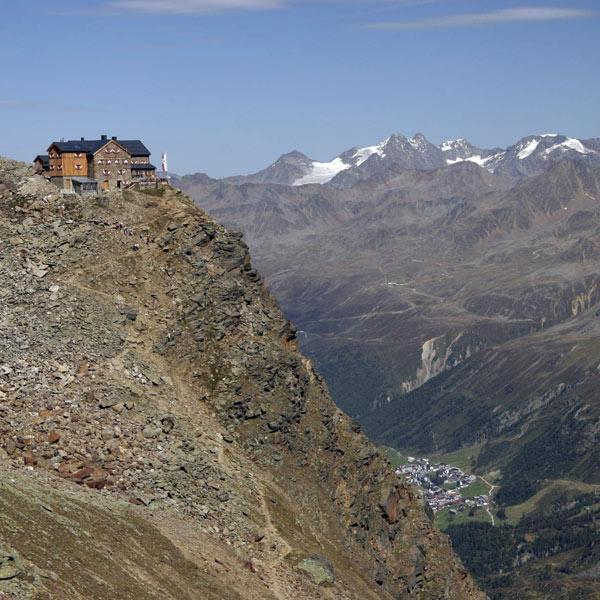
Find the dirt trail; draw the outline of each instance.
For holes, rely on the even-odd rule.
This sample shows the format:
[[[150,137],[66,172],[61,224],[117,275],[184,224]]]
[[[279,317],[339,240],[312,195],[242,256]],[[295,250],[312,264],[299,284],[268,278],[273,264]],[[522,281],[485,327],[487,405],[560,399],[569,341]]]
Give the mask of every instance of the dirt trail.
[[[270,590],[275,596],[281,600],[289,599],[289,593],[281,574],[277,569],[286,557],[292,552],[292,548],[283,537],[281,537],[272,521],[266,498],[265,491],[263,484],[259,483],[258,488],[262,511],[265,519],[265,529],[267,539],[278,539],[277,550],[279,554],[276,558],[264,561],[264,565],[267,567],[270,581]],[[283,552],[282,554],[278,545],[283,544]]]
[[[130,258],[130,251],[102,263],[98,263],[79,269],[68,278],[58,280],[63,284],[72,286],[88,292],[94,293],[109,298],[113,295],[81,283],[80,278],[87,273],[99,270],[107,272],[110,267]],[[147,257],[155,247],[155,243],[150,246],[145,243],[140,243],[140,247],[138,251],[130,250],[131,251]],[[160,216],[148,221],[134,225],[139,231],[148,227],[153,223],[165,218]],[[116,234],[123,235],[120,230],[116,230],[113,226],[109,226],[109,230]],[[155,234],[155,237],[159,235],[164,231],[164,227]],[[137,235],[131,237],[134,244],[138,239]],[[159,255],[159,251],[156,251],[151,254]]]
[[[129,252],[128,252],[103,263],[96,263],[86,267],[78,269],[75,274],[64,282],[72,283],[75,278],[89,271],[103,269],[124,260],[130,256]],[[140,230],[147,228],[153,223],[164,218],[164,216],[159,216],[147,222],[136,224],[136,235],[131,237],[131,242],[134,243],[138,242],[139,238],[138,234]],[[143,239],[138,252],[141,254],[147,254],[149,250],[155,248],[155,242],[152,246],[148,246]],[[127,237],[126,235],[112,226],[108,226],[108,231],[119,235],[120,236]],[[158,237],[164,230],[164,226],[160,231],[155,233],[153,237]]]
[[[265,485],[263,482],[256,480],[257,490],[259,496],[261,508],[265,522],[265,530],[268,536],[268,537],[277,538],[284,547],[283,553],[280,553],[278,557],[267,562],[274,564],[280,563],[285,557],[291,553],[293,549],[288,543],[280,534],[273,523],[267,501],[267,494],[265,489]],[[224,467],[228,467],[223,446],[221,446],[217,455],[217,460],[218,464]]]
[[[488,494],[488,498],[491,503],[492,493],[493,491],[497,486],[490,484],[484,477],[480,477],[483,482],[490,487]],[[496,525],[495,524],[494,516],[492,514],[489,507],[489,503],[486,509],[487,512],[490,517],[492,526]]]
[[[265,519],[265,529],[269,537],[274,537],[279,539],[284,548],[283,553],[280,552],[278,557],[268,562],[274,564],[279,564],[292,552],[292,548],[284,538],[279,533],[273,523],[267,501],[264,486],[261,482],[258,486],[259,495],[261,504],[261,508]]]
[[[288,600],[290,597],[290,593],[278,569],[284,560],[293,550],[292,546],[282,537],[273,522],[269,508],[265,484],[258,478],[256,478],[257,491],[260,503],[260,509],[263,514],[264,520],[264,533],[267,546],[276,548],[277,556],[270,559],[264,559],[261,561],[269,581],[269,589],[272,594],[280,600]],[[219,465],[226,468],[229,466],[224,447],[220,444],[217,456],[217,461]]]

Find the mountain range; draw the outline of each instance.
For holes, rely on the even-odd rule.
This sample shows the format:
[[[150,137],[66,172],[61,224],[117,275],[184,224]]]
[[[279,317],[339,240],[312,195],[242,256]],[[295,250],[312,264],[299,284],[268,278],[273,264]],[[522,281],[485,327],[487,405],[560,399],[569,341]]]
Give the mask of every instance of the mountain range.
[[[176,181],[212,214],[244,232],[270,285],[287,311],[305,332],[301,344],[319,362],[337,402],[354,417],[363,418],[368,431],[387,443],[430,453],[433,444],[448,449],[492,440],[490,435],[457,419],[455,428],[445,436],[425,432],[441,427],[435,408],[413,423],[421,441],[409,437],[413,422],[400,415],[390,417],[408,395],[445,371],[476,362],[485,349],[515,340],[524,345],[535,335],[550,336],[554,326],[573,322],[597,302],[596,288],[600,272],[596,223],[599,193],[596,140],[577,141],[561,136],[528,136],[504,152],[493,173],[472,159],[473,147],[462,141],[434,147],[418,136],[409,140],[394,135],[379,148],[402,148],[402,161],[451,151],[450,165],[429,169],[414,169],[392,162],[368,178],[355,180],[351,187],[336,186],[335,180],[367,165],[377,153],[358,166],[338,174],[326,185],[250,184],[187,176]],[[540,161],[548,168],[531,177],[516,176],[507,159],[538,171]],[[421,420],[432,414],[425,430]],[[559,162],[552,162],[555,154],[565,155]],[[565,157],[575,152],[577,160]],[[544,342],[544,353],[552,344]],[[391,157],[392,150],[380,152]]]
[[[495,503],[516,514],[534,498],[550,494],[559,479],[574,494],[580,485],[599,486],[600,406],[595,392],[600,384],[597,341],[600,292],[600,157],[598,139],[579,140],[559,135],[527,136],[506,150],[480,150],[461,140],[434,146],[417,134],[409,139],[398,135],[370,149],[353,149],[331,161],[326,184],[305,183],[321,167],[295,154],[256,175],[263,180],[255,184],[247,178],[212,179],[204,175],[187,175],[176,181],[210,214],[244,233],[256,261],[288,317],[298,323],[300,347],[315,360],[337,404],[358,420],[373,441],[419,456],[472,448],[474,469],[496,485]],[[590,566],[582,560],[567,567],[581,573]],[[526,598],[519,584],[508,597]],[[577,557],[592,556],[582,547]],[[281,176],[279,183],[265,182]]]
[[[420,132],[409,138],[399,134],[394,134],[378,144],[367,147],[353,147],[327,162],[314,161],[298,151],[283,154],[275,163],[252,175],[225,178],[223,181],[236,184],[247,183],[269,183],[291,185],[319,184],[328,183],[340,188],[350,188],[358,181],[366,179],[393,164],[406,169],[430,170],[465,161],[474,162],[494,174],[516,177],[525,177],[538,174],[556,162],[566,158],[581,159],[592,164],[600,163],[600,138],[580,140],[557,134],[529,135],[508,148],[482,149],[474,146],[464,139],[447,141],[437,146],[431,143]]]

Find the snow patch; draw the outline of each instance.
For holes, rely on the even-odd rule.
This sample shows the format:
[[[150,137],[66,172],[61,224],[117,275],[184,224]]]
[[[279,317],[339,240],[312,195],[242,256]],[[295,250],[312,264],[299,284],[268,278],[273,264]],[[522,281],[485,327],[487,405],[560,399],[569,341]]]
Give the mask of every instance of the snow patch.
[[[585,147],[579,140],[572,138],[568,138],[563,143],[556,144],[545,150],[542,154],[546,156],[557,150],[564,152],[569,150],[573,150],[579,153],[584,154],[589,154],[594,152],[594,151]]]
[[[526,158],[532,154],[535,150],[539,144],[539,140],[534,139],[529,142],[517,155],[518,159],[522,160]]]
[[[338,157],[327,163],[313,162],[310,171],[302,177],[294,181],[293,185],[295,186],[309,184],[320,184],[327,183],[340,172],[352,166],[345,163]]]
[[[466,161],[473,162],[493,173],[498,162],[498,159],[502,158],[505,154],[505,152],[500,152],[493,155],[484,158],[480,155],[469,157],[465,159],[461,158],[451,159],[446,159],[446,164],[450,165]]]
[[[390,139],[388,138],[375,146],[371,146],[358,149],[356,153],[352,157],[352,159],[356,159],[355,166],[359,166],[374,154],[378,154],[379,156],[384,157],[385,155],[385,147]]]
[[[447,165],[455,164],[459,162],[463,162],[467,161],[469,162],[473,162],[484,168],[487,163],[492,157],[484,158],[480,155],[470,157],[466,158],[446,159]]]
[[[416,139],[414,138],[409,138],[407,141],[414,149],[420,152],[425,152],[427,141],[423,138]]]
[[[584,146],[579,140],[570,138],[561,144],[564,146],[572,149],[580,153],[585,154],[592,152]]]
[[[442,143],[439,147],[443,152],[449,151],[454,149],[458,146],[464,146],[465,142],[464,138],[459,138],[455,140],[449,140]]]

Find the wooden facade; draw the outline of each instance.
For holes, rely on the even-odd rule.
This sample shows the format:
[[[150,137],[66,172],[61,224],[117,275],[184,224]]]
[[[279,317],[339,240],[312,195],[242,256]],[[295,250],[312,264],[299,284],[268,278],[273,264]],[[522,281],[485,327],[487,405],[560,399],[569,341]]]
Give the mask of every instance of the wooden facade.
[[[61,176],[64,177],[83,177],[88,175],[88,163],[85,151],[78,151],[68,152],[59,150],[56,144],[52,144],[48,150],[49,156],[49,164],[50,176],[55,177]]]
[[[79,152],[75,153],[63,153],[63,176],[69,177],[74,176],[87,176],[87,166],[88,168],[87,159],[85,153]]]

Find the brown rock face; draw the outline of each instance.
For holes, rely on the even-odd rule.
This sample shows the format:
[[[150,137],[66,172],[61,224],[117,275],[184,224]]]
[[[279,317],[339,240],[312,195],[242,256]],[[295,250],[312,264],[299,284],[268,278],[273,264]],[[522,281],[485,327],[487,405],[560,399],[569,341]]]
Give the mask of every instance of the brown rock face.
[[[177,190],[55,199],[43,180],[12,181],[9,198],[0,204],[0,237],[4,254],[0,266],[0,336],[7,342],[0,347],[0,446],[7,456],[0,459],[0,537],[11,555],[23,557],[20,573],[0,591],[43,598],[227,599],[262,600],[402,598],[471,600],[484,598],[453,553],[448,538],[432,527],[419,496],[395,476],[386,460],[332,402],[322,379],[296,348],[294,327],[284,317],[254,268],[240,235],[220,227]],[[155,242],[132,248],[139,235],[155,237]],[[126,224],[132,236],[115,227],[116,221]],[[23,193],[24,184],[46,193]]]

